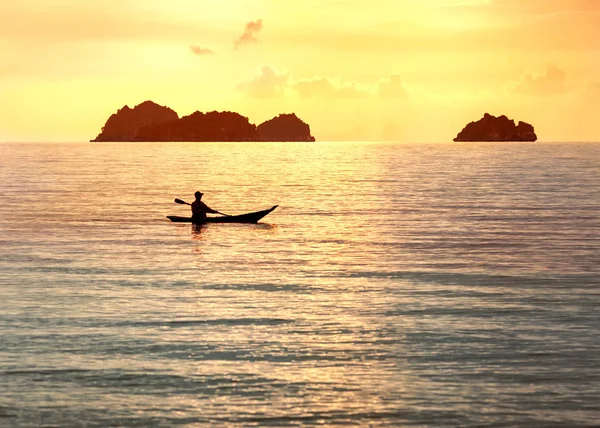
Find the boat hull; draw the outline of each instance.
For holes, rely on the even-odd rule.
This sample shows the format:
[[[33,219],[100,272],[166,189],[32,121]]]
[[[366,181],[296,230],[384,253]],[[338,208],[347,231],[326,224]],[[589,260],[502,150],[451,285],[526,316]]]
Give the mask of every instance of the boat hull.
[[[192,217],[167,216],[167,218],[173,222],[182,223],[193,223],[197,224],[214,223],[257,223],[261,219],[270,213],[278,207],[278,205],[276,205],[271,208],[266,210],[238,215],[217,217],[207,217],[199,221],[192,221]]]

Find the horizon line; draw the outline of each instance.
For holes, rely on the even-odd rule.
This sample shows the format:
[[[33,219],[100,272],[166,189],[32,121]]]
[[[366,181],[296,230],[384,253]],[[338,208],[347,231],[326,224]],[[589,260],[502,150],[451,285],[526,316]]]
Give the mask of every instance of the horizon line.
[[[159,144],[184,143],[193,144],[216,143],[241,143],[245,144],[252,143],[295,143],[308,144],[331,143],[386,143],[409,144],[439,144],[444,143],[461,144],[484,143],[488,144],[507,143],[515,144],[516,143],[541,144],[570,143],[600,143],[600,136],[597,140],[548,140],[526,141],[460,141],[456,142],[451,139],[447,140],[409,140],[405,141],[391,140],[320,140],[312,142],[304,141],[121,141],[97,142],[86,140],[55,140],[47,141],[25,140],[21,141],[7,140],[0,140],[0,144],[108,144]]]

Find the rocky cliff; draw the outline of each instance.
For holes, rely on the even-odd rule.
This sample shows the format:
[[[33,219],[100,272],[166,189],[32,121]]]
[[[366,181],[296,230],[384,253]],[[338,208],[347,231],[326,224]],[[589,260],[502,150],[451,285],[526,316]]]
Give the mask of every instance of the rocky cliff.
[[[261,141],[315,141],[315,138],[311,135],[309,125],[302,121],[294,114],[282,114],[274,118],[263,123],[257,127],[258,135],[258,139]]]
[[[236,113],[232,112],[214,112],[204,113],[197,111],[176,121],[168,122],[160,124],[152,125],[141,128],[138,134],[138,141],[193,141],[197,142],[218,141],[255,141],[257,133],[255,125],[251,124],[247,118]]]
[[[176,112],[166,107],[162,107],[150,101],[146,101],[132,109],[126,106],[110,117],[103,128],[101,134],[93,141],[97,142],[116,141],[194,141],[198,142],[211,141],[316,141],[310,133],[310,127],[294,114],[282,114],[262,124],[258,127],[249,122],[248,118],[234,112],[215,112],[203,113],[198,111],[186,116],[179,118]]]
[[[170,108],[161,106],[150,101],[146,101],[131,109],[126,105],[115,113],[110,116],[100,134],[93,141],[99,142],[116,141],[139,141],[138,136],[141,128],[157,125],[168,122],[177,121],[179,118],[178,114]]]
[[[537,139],[533,126],[524,122],[520,122],[516,126],[514,120],[509,119],[504,115],[497,117],[486,113],[483,118],[476,122],[469,123],[457,136],[454,141],[466,142],[471,141],[536,141]]]

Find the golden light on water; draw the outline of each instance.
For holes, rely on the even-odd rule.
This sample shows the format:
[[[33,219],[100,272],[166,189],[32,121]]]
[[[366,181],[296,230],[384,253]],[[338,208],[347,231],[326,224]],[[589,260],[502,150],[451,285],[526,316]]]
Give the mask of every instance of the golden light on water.
[[[424,425],[452,420],[466,426],[515,421],[515,425],[543,425],[550,420],[564,426],[594,425],[597,384],[589,373],[597,355],[597,256],[599,148],[598,143],[322,143],[314,144],[124,143],[0,144],[0,192],[10,203],[0,204],[0,279],[3,296],[0,359],[7,389],[0,417],[22,426],[121,425],[194,424],[291,425]],[[174,203],[173,198],[187,200],[200,189],[211,207],[233,214],[281,205],[258,225],[207,225],[201,228],[168,221],[166,215],[189,215],[189,207]]]

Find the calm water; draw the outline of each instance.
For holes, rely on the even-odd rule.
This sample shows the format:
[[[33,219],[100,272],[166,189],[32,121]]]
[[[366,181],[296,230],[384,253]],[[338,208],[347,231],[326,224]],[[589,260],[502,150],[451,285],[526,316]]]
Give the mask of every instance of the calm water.
[[[0,144],[0,427],[299,426],[592,426],[600,420],[600,144],[520,144],[232,143],[98,144]],[[187,215],[190,208],[172,203],[175,197],[191,202],[194,190],[202,190],[209,206],[232,215],[281,205],[258,225],[209,225],[201,228],[168,222],[165,215]]]

